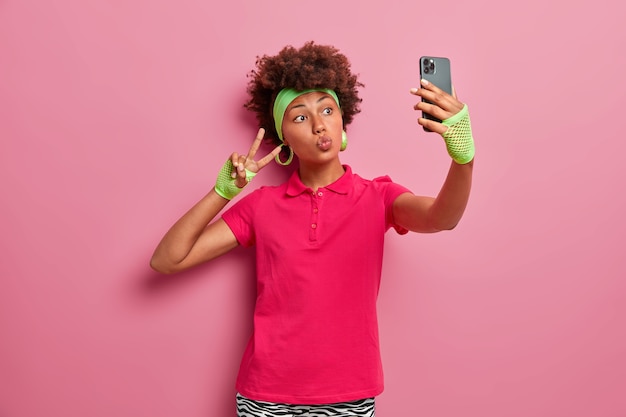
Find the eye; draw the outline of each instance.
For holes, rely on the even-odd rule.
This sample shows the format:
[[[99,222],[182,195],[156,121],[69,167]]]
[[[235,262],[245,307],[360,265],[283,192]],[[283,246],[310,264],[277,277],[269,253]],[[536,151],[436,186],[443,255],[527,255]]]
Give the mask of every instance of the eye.
[[[324,109],[322,113],[326,115],[332,114],[333,110],[331,107],[328,107]]]
[[[301,115],[297,116],[294,120],[294,122],[299,123],[305,121],[305,117],[304,115]]]

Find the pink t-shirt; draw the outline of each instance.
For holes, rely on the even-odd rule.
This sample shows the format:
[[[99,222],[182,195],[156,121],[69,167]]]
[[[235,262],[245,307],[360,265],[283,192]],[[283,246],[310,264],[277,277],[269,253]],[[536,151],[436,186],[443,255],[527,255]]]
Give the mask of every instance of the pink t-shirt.
[[[389,177],[366,180],[352,173],[350,166],[344,166],[346,172],[338,181],[315,192],[303,185],[296,172],[285,184],[273,187],[261,187],[239,201],[229,209],[222,216],[242,246],[256,246],[257,276],[257,298],[254,315],[254,330],[243,356],[237,381],[237,389],[243,395],[254,400],[299,404],[319,404],[341,402],[376,396],[383,391],[383,376],[379,348],[376,302],[381,276],[384,234],[392,226],[402,235],[408,231],[393,224],[392,207],[394,200],[408,189],[392,182]]]

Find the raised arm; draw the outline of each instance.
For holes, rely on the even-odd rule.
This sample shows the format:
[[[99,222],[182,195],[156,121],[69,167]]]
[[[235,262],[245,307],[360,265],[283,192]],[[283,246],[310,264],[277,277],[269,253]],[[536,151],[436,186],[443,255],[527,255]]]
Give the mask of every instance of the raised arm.
[[[263,139],[264,130],[260,129],[247,155],[240,155],[234,152],[221,170],[217,185],[179,219],[166,233],[156,248],[150,261],[151,267],[161,273],[172,273],[184,270],[215,258],[235,248],[238,244],[234,235],[230,229],[222,219],[213,221],[219,212],[225,207],[236,192],[247,184],[251,178],[270,162],[279,151],[280,147],[275,148],[272,152],[255,162],[254,157]]]
[[[455,94],[451,95],[440,89],[431,83],[422,81],[422,89],[412,89],[411,93],[424,98],[431,103],[419,101],[414,108],[430,114],[445,122],[441,123],[425,118],[419,118],[418,123],[432,132],[438,133],[444,137],[449,153],[453,158],[448,174],[440,191],[436,197],[417,196],[409,193],[405,193],[398,197],[394,203],[394,218],[396,223],[412,231],[427,233],[453,229],[460,221],[467,205],[470,193],[472,180],[474,148],[466,105],[458,100]],[[450,138],[450,133],[456,133],[455,137]],[[454,120],[454,124],[446,123]],[[465,132],[458,133],[463,128]],[[467,116],[461,119],[463,115]]]

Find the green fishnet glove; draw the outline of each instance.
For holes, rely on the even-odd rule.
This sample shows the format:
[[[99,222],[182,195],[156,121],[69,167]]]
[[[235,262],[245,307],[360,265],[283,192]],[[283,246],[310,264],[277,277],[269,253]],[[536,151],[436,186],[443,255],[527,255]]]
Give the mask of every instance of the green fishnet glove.
[[[471,161],[474,157],[475,149],[470,120],[468,107],[466,103],[461,111],[449,118],[442,121],[441,123],[449,128],[442,135],[445,141],[448,152],[454,161],[460,164],[465,164]]]
[[[235,179],[230,175],[236,170],[230,159],[225,162],[218,175],[215,187],[215,190],[217,194],[226,199],[230,200],[240,193],[243,188],[239,188],[235,183]],[[256,173],[246,169],[246,177],[248,183],[255,177]]]

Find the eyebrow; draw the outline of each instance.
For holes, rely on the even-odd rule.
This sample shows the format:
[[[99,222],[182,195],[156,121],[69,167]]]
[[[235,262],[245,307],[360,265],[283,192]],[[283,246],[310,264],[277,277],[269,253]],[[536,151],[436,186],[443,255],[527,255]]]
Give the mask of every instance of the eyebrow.
[[[321,102],[326,99],[330,99],[333,101],[335,100],[329,95],[324,95],[317,100],[316,104]],[[301,107],[305,107],[305,105],[303,104],[297,104],[295,105],[287,107],[289,108],[285,111],[287,112],[292,111],[290,110],[295,109]]]

